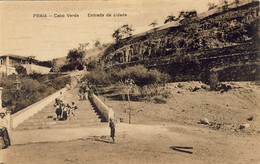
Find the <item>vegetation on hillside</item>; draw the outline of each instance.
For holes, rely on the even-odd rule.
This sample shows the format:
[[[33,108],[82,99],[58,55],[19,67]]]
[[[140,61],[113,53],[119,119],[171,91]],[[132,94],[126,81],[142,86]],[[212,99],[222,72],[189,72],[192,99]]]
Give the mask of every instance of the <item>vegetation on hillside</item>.
[[[84,76],[82,80],[90,82],[92,84],[99,86],[115,86],[116,96],[122,97],[123,100],[126,100],[126,95],[130,94],[130,96],[134,96],[138,99],[146,99],[150,101],[155,98],[159,101],[160,98],[164,103],[168,97],[169,99],[169,92],[165,88],[165,83],[169,81],[169,77],[167,74],[159,72],[158,70],[153,69],[149,70],[140,64],[136,66],[128,67],[123,69],[117,68],[104,69],[100,69],[100,67],[97,67],[88,74]]]
[[[116,29],[112,35],[112,36],[115,40],[117,42],[121,40],[123,38],[127,37],[132,36],[132,32],[135,30],[131,27],[133,26],[131,25],[126,24],[120,27],[121,28]]]
[[[15,83],[16,79],[16,75],[12,75],[7,77],[4,77],[0,79],[0,86],[4,88],[3,93],[3,107],[8,107],[9,110],[11,110],[11,113],[15,113],[28,106],[46,97],[70,83],[70,77],[59,77],[49,81],[45,82],[44,81],[45,76],[38,74],[31,74],[33,75],[23,76],[19,76],[19,80],[20,82],[21,88],[17,88]]]
[[[121,63],[144,60],[144,59],[165,56],[181,54],[183,56],[188,53],[191,52],[207,50],[245,43],[253,39],[253,34],[257,33],[259,25],[259,18],[258,14],[259,10],[259,2],[254,2],[254,3],[241,6],[237,9],[233,10],[226,10],[223,12],[214,14],[200,19],[196,11],[181,11],[177,17],[170,15],[166,18],[165,22],[171,22],[169,21],[179,20],[181,25],[174,27],[170,27],[166,29],[158,30],[152,34],[147,33],[137,37],[133,36],[132,37],[119,40],[116,44],[112,44],[107,50],[102,57],[107,63],[112,62],[115,64],[117,62]],[[120,59],[127,55],[132,55],[127,59]]]
[[[175,21],[179,21],[179,26],[175,26],[164,28],[159,27],[146,33],[118,40],[115,44],[111,44],[105,51],[101,59],[107,67],[120,66],[123,68],[127,66],[141,64],[148,68],[156,68],[167,72],[172,75],[173,80],[180,79],[176,81],[191,80],[202,80],[197,72],[201,72],[210,71],[216,67],[221,80],[253,80],[253,76],[260,70],[255,66],[259,56],[257,53],[259,49],[259,19],[259,2],[255,1],[245,4],[241,4],[236,0],[231,8],[229,3],[225,2],[222,6],[218,6],[215,12],[216,4],[209,4],[210,10],[215,10],[211,14],[204,13],[204,16],[199,15],[196,11],[181,11],[178,16],[170,15],[166,18],[164,23]],[[235,73],[231,79],[231,75],[223,76],[227,70],[229,73],[231,68],[237,67],[240,73],[244,68],[247,75],[241,78],[241,74]],[[246,63],[248,64],[244,67],[241,67]],[[187,78],[184,76],[191,76]]]

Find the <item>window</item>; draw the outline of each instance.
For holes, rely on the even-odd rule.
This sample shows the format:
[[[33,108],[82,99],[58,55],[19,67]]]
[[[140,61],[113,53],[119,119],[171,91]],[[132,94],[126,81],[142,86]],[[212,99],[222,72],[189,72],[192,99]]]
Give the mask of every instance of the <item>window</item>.
[[[0,59],[0,66],[3,65],[3,59]]]

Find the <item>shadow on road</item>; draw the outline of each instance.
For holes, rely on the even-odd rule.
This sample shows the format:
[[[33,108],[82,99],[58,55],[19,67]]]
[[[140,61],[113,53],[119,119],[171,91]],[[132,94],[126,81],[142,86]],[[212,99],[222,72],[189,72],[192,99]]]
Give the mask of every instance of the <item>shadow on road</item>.
[[[110,136],[94,136],[87,138],[94,141],[97,141],[111,144],[114,143],[110,140]]]

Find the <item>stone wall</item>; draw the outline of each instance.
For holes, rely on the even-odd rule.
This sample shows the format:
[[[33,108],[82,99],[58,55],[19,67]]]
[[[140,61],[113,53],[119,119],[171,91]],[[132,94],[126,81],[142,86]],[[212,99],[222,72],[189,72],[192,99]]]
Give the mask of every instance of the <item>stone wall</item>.
[[[30,64],[24,64],[22,65],[25,69],[26,68],[28,74],[36,73],[43,74],[48,74],[50,72],[51,68],[41,66]]]
[[[67,63],[67,58],[65,57],[61,58],[59,58],[53,59],[53,66],[51,70],[53,72],[59,72],[61,67]]]
[[[108,122],[110,118],[111,119],[114,119],[115,115],[114,117],[114,113],[113,109],[107,106],[94,94],[93,94],[92,98],[91,98],[93,102],[103,118],[104,118],[104,121]]]

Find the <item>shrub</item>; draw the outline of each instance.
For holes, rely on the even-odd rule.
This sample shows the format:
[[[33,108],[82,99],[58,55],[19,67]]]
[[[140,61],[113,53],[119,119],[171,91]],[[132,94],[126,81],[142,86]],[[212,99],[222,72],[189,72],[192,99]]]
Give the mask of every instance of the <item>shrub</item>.
[[[110,75],[104,71],[102,70],[94,70],[90,72],[90,73],[83,77],[83,80],[87,80],[93,84],[100,85],[106,85],[111,84],[111,82]]]
[[[212,71],[209,76],[209,83],[211,90],[216,90],[219,83],[218,77],[218,73],[214,71]]]
[[[130,78],[134,80],[137,85],[142,86],[152,84],[165,82],[167,75],[162,73],[157,70],[149,70],[143,66],[142,65],[138,65],[138,66],[129,67],[122,70],[115,75],[118,79],[126,79]]]
[[[64,72],[76,70],[83,70],[84,68],[83,64],[79,61],[74,61],[69,63],[68,63],[64,65],[60,68],[61,72]]]
[[[53,80],[48,83],[43,83],[39,80],[33,79],[29,77],[20,77],[21,83],[21,88],[20,90],[16,90],[14,86],[15,76],[8,76],[10,77],[5,77],[0,79],[0,86],[4,88],[3,93],[3,106],[9,108],[13,114],[28,106],[48,96],[58,90],[66,86],[66,84],[70,83],[70,77],[60,77]],[[35,79],[37,77],[35,76],[34,76]]]
[[[141,96],[142,98],[147,100],[150,101],[154,98],[152,97],[157,97],[159,96],[165,99],[167,99],[171,97],[171,92],[164,87],[159,86],[159,85],[154,84],[152,85],[147,85],[143,87],[142,88],[140,91],[141,92]]]
[[[143,66],[139,65],[138,66],[128,67],[124,69],[112,68],[107,70],[97,69],[96,69],[92,71],[84,77],[83,76],[83,80],[87,80],[93,83],[101,85],[105,85],[114,84],[120,81],[120,80],[133,79],[136,85],[141,86],[158,83],[164,83],[169,79],[167,74],[162,73],[157,70],[149,70]]]
[[[158,96],[157,96],[153,98],[154,102],[158,104],[163,104],[167,103],[167,100],[165,98]]]
[[[27,74],[27,72],[26,68],[25,68],[21,65],[20,65],[15,68],[15,69],[18,74],[25,75]]]

